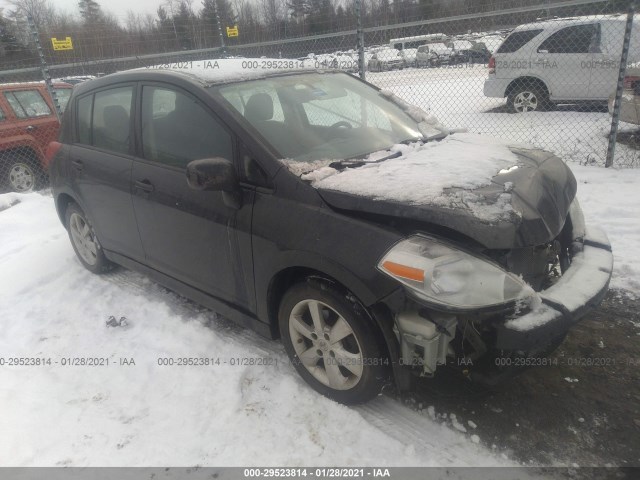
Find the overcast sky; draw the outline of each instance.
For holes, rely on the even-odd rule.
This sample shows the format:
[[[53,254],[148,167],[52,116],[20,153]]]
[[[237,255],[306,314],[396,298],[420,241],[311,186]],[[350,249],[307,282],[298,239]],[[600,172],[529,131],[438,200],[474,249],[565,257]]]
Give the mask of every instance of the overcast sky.
[[[150,13],[155,16],[156,11],[158,7],[163,4],[167,4],[167,0],[96,0],[103,9],[117,16],[122,22],[126,18],[126,14],[128,10],[143,14]],[[58,10],[77,15],[78,9],[78,0],[52,0],[53,4]],[[0,0],[0,7],[6,10],[11,8],[9,4],[6,0]],[[193,0],[193,7],[197,12],[201,7],[201,0]]]

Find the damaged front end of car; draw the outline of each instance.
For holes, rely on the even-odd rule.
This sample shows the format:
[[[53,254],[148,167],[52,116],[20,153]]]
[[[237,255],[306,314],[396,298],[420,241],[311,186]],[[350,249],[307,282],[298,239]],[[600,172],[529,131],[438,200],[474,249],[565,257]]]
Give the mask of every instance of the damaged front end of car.
[[[473,195],[482,195],[489,202],[508,191],[511,195],[511,219],[507,222],[477,222],[478,228],[458,210],[445,217],[438,209],[422,209],[422,219],[475,238],[477,243],[472,246],[440,234],[434,235],[418,230],[397,243],[380,260],[377,269],[402,284],[403,288],[383,301],[393,319],[393,332],[398,345],[398,363],[421,376],[433,376],[438,368],[447,365],[478,383],[495,384],[527,367],[545,365],[551,352],[560,345],[571,326],[602,301],[607,291],[613,268],[613,256],[608,238],[601,229],[585,225],[583,214],[577,199],[575,178],[561,160],[546,151],[513,149],[523,161],[518,166],[499,173],[489,186],[474,191]]]
[[[602,229],[586,228],[578,201],[573,200],[562,231],[553,240],[541,245],[503,250],[486,250],[483,255],[442,239],[421,235],[412,236],[398,243],[382,258],[378,266],[381,271],[403,284],[403,290],[384,300],[394,317],[393,328],[399,347],[399,364],[422,376],[433,376],[438,368],[448,365],[476,382],[493,385],[527,367],[547,364],[549,354],[561,343],[571,326],[601,302],[607,290],[613,266],[613,259],[610,244]]]

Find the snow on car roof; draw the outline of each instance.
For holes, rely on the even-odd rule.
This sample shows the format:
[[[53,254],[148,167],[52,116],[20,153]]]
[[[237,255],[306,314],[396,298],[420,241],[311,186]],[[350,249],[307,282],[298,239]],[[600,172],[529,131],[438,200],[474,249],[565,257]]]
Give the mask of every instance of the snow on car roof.
[[[519,31],[539,28],[543,29],[553,27],[562,27],[570,25],[575,25],[602,20],[613,20],[626,21],[626,15],[593,15],[591,16],[568,17],[564,18],[550,19],[521,25],[515,28],[513,31]]]
[[[208,84],[228,83],[265,78],[269,76],[291,73],[311,72],[316,71],[315,64],[309,65],[299,60],[270,58],[250,59],[227,58],[227,59],[198,60],[153,66],[134,69],[136,71],[152,70],[163,71],[169,71],[189,76],[203,83]]]

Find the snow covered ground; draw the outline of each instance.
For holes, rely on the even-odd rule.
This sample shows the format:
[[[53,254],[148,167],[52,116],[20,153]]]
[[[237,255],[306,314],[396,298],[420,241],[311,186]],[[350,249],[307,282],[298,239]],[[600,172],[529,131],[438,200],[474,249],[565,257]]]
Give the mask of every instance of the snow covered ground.
[[[0,295],[0,363],[0,432],[0,466],[47,466],[260,465],[514,465],[473,442],[472,438],[384,398],[360,408],[347,408],[317,395],[298,377],[279,343],[268,341],[235,326],[161,288],[140,275],[121,269],[104,276],[92,275],[81,266],[56,215],[51,195],[37,193],[0,195]],[[158,359],[180,357],[221,359],[220,366],[159,366]],[[71,358],[108,358],[108,366],[69,366],[62,363]],[[8,366],[12,358],[51,358],[52,365]],[[231,366],[232,359],[267,358],[278,365],[258,366]],[[126,327],[106,327],[109,316],[128,318]]]

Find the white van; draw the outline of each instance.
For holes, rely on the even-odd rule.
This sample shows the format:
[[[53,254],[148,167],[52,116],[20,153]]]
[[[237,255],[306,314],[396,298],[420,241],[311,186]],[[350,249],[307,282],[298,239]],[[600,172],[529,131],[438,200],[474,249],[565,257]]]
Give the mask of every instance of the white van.
[[[484,95],[488,97],[507,98],[510,110],[514,112],[540,111],[556,102],[593,102],[606,101],[616,85],[624,35],[626,15],[608,15],[557,19],[523,25],[516,28],[504,41],[489,62],[489,75],[484,84]],[[640,61],[640,22],[634,22],[628,63]]]

